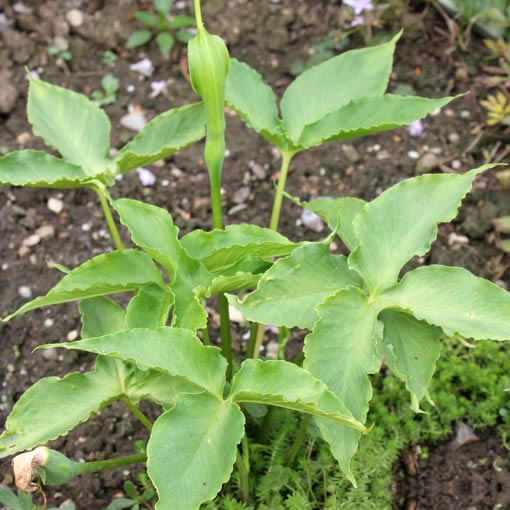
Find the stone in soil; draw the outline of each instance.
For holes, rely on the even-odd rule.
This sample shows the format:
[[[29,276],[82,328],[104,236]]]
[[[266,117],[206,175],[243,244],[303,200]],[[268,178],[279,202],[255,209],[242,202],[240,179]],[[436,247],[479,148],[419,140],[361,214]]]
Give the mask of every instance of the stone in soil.
[[[18,96],[18,91],[3,72],[0,76],[0,112],[5,114],[10,112],[14,109]]]

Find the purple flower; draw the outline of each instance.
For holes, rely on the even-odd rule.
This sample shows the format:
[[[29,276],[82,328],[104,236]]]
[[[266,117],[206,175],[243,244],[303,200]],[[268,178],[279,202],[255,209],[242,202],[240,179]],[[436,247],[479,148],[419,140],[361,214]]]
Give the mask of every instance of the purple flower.
[[[374,9],[373,3],[372,5],[372,0],[343,0],[343,4],[348,6],[354,9],[355,16],[359,16],[363,11],[368,10],[368,11]]]
[[[352,27],[358,26],[363,24],[364,22],[364,20],[362,16],[360,15],[356,16],[355,16],[350,25]]]
[[[408,131],[411,137],[417,137],[422,135],[424,131],[424,127],[422,122],[420,121],[422,120],[415,120],[417,121],[413,121],[408,127]]]

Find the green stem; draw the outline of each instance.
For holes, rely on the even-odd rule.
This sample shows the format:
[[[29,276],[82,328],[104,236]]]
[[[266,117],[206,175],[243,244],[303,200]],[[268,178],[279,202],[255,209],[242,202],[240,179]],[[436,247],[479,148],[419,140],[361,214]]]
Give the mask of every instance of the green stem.
[[[200,0],[194,0],[194,6],[196,22],[197,28],[201,28],[203,25],[201,10]]]
[[[246,504],[248,504],[250,499],[249,480],[248,472],[245,463],[244,459],[239,450],[237,452],[236,463],[239,473],[240,488],[241,496],[242,501]]]
[[[103,209],[105,218],[112,237],[114,243],[117,250],[121,250],[126,249],[121,239],[116,225],[114,220],[107,200],[102,190],[98,188],[94,188],[98,196]]]
[[[208,346],[211,345],[211,342],[209,333],[207,325],[202,330],[202,336],[204,345]]]
[[[265,326],[264,324],[254,324],[256,327],[252,349],[249,353],[249,357],[256,359],[259,357],[262,343],[264,338]]]
[[[128,397],[122,397],[122,399],[121,399],[126,406],[149,431],[152,431],[153,426],[150,420],[132,403]]]
[[[210,172],[211,199],[212,210],[213,214],[213,229],[223,229],[222,209],[221,194],[221,173],[215,172],[214,174]]]
[[[306,437],[307,430],[310,424],[312,419],[312,415],[307,414],[302,421],[300,428],[296,437],[284,461],[284,466],[289,467],[293,463],[295,458],[297,454],[301,448]]]
[[[144,463],[147,459],[147,455],[144,453],[140,453],[101,461],[97,461],[82,463],[75,463],[76,475],[80,475],[88,473],[93,473],[137,463]]]
[[[232,376],[232,363],[233,359],[232,350],[232,343],[230,327],[229,306],[227,298],[223,294],[219,294],[218,298],[219,300],[220,324],[220,328],[221,348],[223,356],[227,359],[228,364],[227,371],[227,380],[230,380]]]
[[[286,181],[291,160],[295,154],[295,152],[290,152],[282,151],[282,160],[279,179],[277,188],[274,200],[272,214],[270,224],[270,229],[277,231],[280,216],[283,197]]]

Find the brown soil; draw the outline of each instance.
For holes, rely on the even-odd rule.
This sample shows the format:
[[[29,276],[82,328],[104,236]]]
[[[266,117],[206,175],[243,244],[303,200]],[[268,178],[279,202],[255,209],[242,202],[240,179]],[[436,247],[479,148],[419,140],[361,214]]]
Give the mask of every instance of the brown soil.
[[[437,152],[443,171],[465,171],[483,162],[487,153],[501,154],[506,133],[496,127],[480,133],[486,118],[477,101],[486,94],[483,78],[486,53],[480,40],[474,39],[465,53],[450,42],[443,19],[417,1],[410,15],[386,23],[378,32],[394,33],[405,23],[407,30],[397,49],[390,90],[401,84],[411,85],[420,95],[434,97],[471,91],[436,116],[427,117],[423,137],[411,138],[405,128],[353,142],[360,158],[348,160],[341,144],[334,144],[302,154],[294,162],[288,185],[288,192],[307,200],[319,196],[355,196],[370,199],[392,184],[416,174],[416,162],[408,153],[415,150],[420,157],[429,151]],[[137,8],[134,1],[73,0],[25,1],[32,13],[16,14],[9,0],[0,0],[0,9],[15,23],[0,38],[0,70],[16,88],[19,96],[12,110],[0,116],[0,149],[44,148],[41,139],[32,136],[25,112],[27,89],[24,66],[39,70],[43,79],[90,95],[108,71],[121,80],[117,103],[105,108],[112,121],[112,147],[119,147],[134,134],[119,126],[119,120],[129,105],[141,105],[148,119],[169,108],[196,100],[181,70],[183,53],[179,50],[166,62],[153,45],[138,51],[125,51],[125,40],[138,24],[132,19]],[[12,312],[24,302],[18,291],[21,286],[29,286],[34,296],[45,293],[61,276],[46,265],[50,260],[72,267],[112,247],[96,198],[91,191],[65,191],[0,188],[0,317]],[[339,0],[304,0],[260,1],[254,10],[246,0],[230,0],[226,16],[224,0],[206,1],[204,15],[212,32],[220,34],[228,43],[232,55],[246,61],[259,70],[280,95],[292,79],[289,69],[341,22]],[[92,362],[91,356],[71,351],[49,360],[33,349],[42,343],[63,340],[80,325],[75,304],[39,310],[0,326],[3,349],[0,359],[0,424],[24,390],[43,376],[88,370]],[[465,266],[479,275],[508,284],[508,258],[497,249],[490,219],[510,213],[508,194],[491,174],[479,179],[454,225],[444,226],[426,262]],[[224,203],[228,223],[252,222],[264,226],[268,224],[274,186],[271,178],[280,166],[270,146],[229,113],[227,142],[230,152],[224,167]],[[143,188],[134,173],[127,176],[113,189],[114,194],[143,200],[168,208],[182,231],[211,227],[207,178],[202,159],[201,143],[151,169],[159,180],[154,188]],[[132,439],[147,437],[141,426],[119,404],[107,409],[54,445],[71,458],[91,460],[130,452]],[[81,509],[103,509],[130,476],[129,469],[78,479],[49,496],[52,503],[71,497]],[[300,225],[298,207],[285,203],[280,230],[294,240],[320,238]],[[59,66],[46,50],[54,35],[64,35],[74,56],[70,62]],[[53,225],[56,235],[22,253],[22,241],[43,225]],[[143,81],[128,67],[147,53],[157,68],[152,78]],[[86,16],[82,26],[74,29],[65,24],[65,13],[77,6]],[[167,93],[150,99],[150,82],[163,79],[172,79]],[[45,206],[51,196],[64,200],[64,210],[57,216]],[[103,51],[114,51],[120,56],[111,68],[102,64]],[[10,483],[9,460],[0,462],[0,482]],[[258,178],[250,168],[249,161],[260,165],[267,177]],[[468,244],[452,243],[451,232],[468,237]],[[246,197],[240,203],[234,192],[247,187]],[[351,48],[364,45],[360,37],[355,36]],[[125,92],[129,85],[136,85],[135,93]]]

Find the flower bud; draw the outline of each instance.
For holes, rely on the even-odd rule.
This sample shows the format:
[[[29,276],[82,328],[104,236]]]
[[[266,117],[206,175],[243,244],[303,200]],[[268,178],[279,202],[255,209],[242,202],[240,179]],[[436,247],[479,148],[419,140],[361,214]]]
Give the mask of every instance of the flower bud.
[[[40,478],[43,484],[53,486],[61,485],[67,482],[77,475],[76,468],[76,463],[57,451],[44,447],[39,447],[34,450],[17,456],[13,460],[13,468],[16,485],[22,491],[28,493],[36,491],[38,488],[37,479]]]

